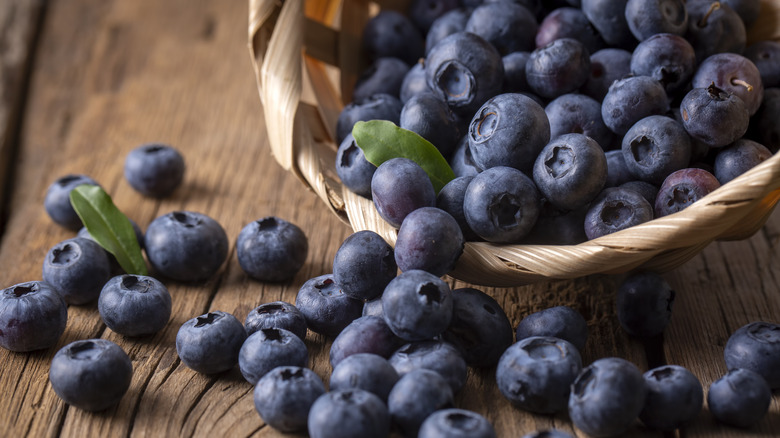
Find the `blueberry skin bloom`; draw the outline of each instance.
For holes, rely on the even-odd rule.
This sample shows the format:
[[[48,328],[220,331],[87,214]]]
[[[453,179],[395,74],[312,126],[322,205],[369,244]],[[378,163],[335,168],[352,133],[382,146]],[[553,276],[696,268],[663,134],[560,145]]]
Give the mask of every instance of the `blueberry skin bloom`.
[[[378,355],[369,353],[357,353],[346,358],[333,368],[329,382],[330,390],[334,391],[354,389],[359,389],[369,391],[385,401],[393,387],[400,377],[388,360]]]
[[[476,113],[471,120],[468,133],[469,149],[474,163],[483,170],[498,166],[508,166],[530,173],[536,156],[550,140],[550,124],[544,109],[532,99],[524,95],[515,93],[504,93],[496,96],[487,101]]]
[[[731,145],[719,150],[715,158],[714,167],[714,174],[720,183],[724,184],[736,178],[748,170],[768,159],[772,156],[772,152],[764,146],[754,141],[742,138]]]
[[[535,336],[552,337],[565,340],[574,345],[581,353],[586,343],[588,332],[587,323],[580,313],[569,307],[565,306],[556,306],[533,313],[523,318],[518,325],[516,331],[516,337],[518,342],[526,338]]]
[[[52,359],[49,372],[49,380],[56,394],[68,404],[89,411],[101,411],[117,403],[126,392],[130,385],[133,370],[130,358],[116,343],[103,339],[78,340],[61,348]]]
[[[632,336],[645,337],[651,337],[662,333],[669,322],[672,314],[672,308],[675,297],[675,292],[665,280],[660,275],[650,272],[643,272],[633,274],[626,278],[618,288],[617,301],[617,316],[622,327]]]
[[[335,337],[348,325],[362,314],[362,301],[351,298],[345,294],[334,280],[333,274],[326,274],[306,281],[301,287],[296,297],[295,305],[303,314],[306,320],[307,327],[313,331],[331,337]]]
[[[213,374],[222,372],[232,369],[238,362],[239,351],[247,337],[246,332],[242,324],[231,314],[221,311],[213,311],[188,320],[178,330],[176,338],[176,349],[179,357],[185,365],[197,372],[205,374]]]
[[[50,285],[44,282],[33,281],[18,284],[4,289],[0,292],[0,346],[6,349],[17,352],[25,352],[48,348],[55,345],[65,329],[67,320],[67,306],[61,295]]]
[[[430,415],[422,424],[419,429],[418,438],[495,438],[496,434],[493,426],[486,418],[474,412],[461,409],[451,408],[437,411]]]
[[[319,397],[311,407],[308,417],[308,433],[311,438],[355,438],[374,437],[381,438],[389,435],[390,427],[390,418],[387,407],[381,399],[370,392],[358,389],[352,389],[327,392]]]
[[[594,53],[604,47],[604,42],[599,34],[581,10],[573,7],[561,7],[551,11],[539,25],[539,29],[535,37],[536,47],[543,47],[557,39],[564,38],[572,38],[582,42],[585,46],[589,53]]]
[[[667,93],[671,96],[687,87],[696,69],[696,58],[694,49],[686,39],[680,36],[668,33],[660,33],[647,38],[635,48],[631,58],[631,74],[649,76],[662,83]]]
[[[379,297],[386,286],[397,274],[397,267],[393,248],[378,234],[370,230],[364,230],[354,233],[346,238],[337,251],[333,261],[333,275],[334,279],[344,293],[351,298],[363,300],[369,300]]]
[[[545,199],[551,204],[563,210],[575,210],[584,206],[596,197],[604,187],[607,176],[607,162],[603,149],[591,138],[582,134],[563,134],[554,139],[541,151],[536,160],[533,171],[534,182]]]
[[[720,422],[733,426],[743,428],[749,428],[758,423],[766,414],[771,403],[772,393],[767,383],[758,373],[745,369],[734,369],[710,385],[707,397],[707,404],[712,415]]]
[[[620,187],[611,187],[603,190],[586,212],[584,228],[588,239],[594,239],[609,234],[649,221],[653,219],[653,208],[645,198],[636,191]]]
[[[663,182],[668,175],[689,165],[691,156],[691,142],[687,133],[681,124],[669,117],[656,115],[641,119],[631,127],[623,138],[622,145],[622,151],[626,165],[631,173],[640,180],[659,185]]]
[[[49,250],[43,263],[42,274],[42,279],[56,289],[69,304],[84,304],[95,300],[100,294],[100,290],[110,277],[110,262],[106,251],[97,243],[88,239],[77,237],[58,243]]]
[[[514,52],[534,50],[535,44],[535,38],[538,26],[536,18],[529,9],[514,2],[503,2],[503,4],[497,3],[485,3],[475,8],[466,24],[465,31],[478,35],[490,43],[503,55]]]
[[[300,338],[287,329],[262,329],[247,337],[240,349],[238,357],[239,369],[246,380],[254,386],[259,379],[278,366],[289,366],[306,367],[308,363],[308,351],[306,346]]]
[[[449,343],[436,340],[412,342],[400,348],[388,359],[390,363],[401,377],[416,369],[428,369],[436,372],[446,379],[452,390],[453,394],[457,393],[464,385],[467,377],[467,364],[457,349]]]
[[[772,390],[780,388],[780,325],[766,322],[759,321],[750,323],[736,330],[730,337],[724,349],[724,359],[729,370],[740,368],[755,372],[763,377]]]
[[[54,222],[68,229],[75,231],[82,227],[82,221],[73,208],[70,202],[70,191],[81,184],[99,185],[96,181],[87,176],[79,174],[70,174],[59,178],[52,183],[48,188],[44,200],[44,207],[47,213]]]
[[[399,337],[408,341],[426,340],[439,335],[448,327],[452,317],[453,305],[450,287],[437,276],[421,270],[410,270],[399,275],[388,284],[382,296],[382,303],[385,321],[392,331]]]
[[[614,141],[614,135],[604,123],[601,114],[601,104],[596,100],[583,94],[564,94],[550,102],[545,108],[550,124],[551,136],[552,141],[564,134],[579,133],[590,137],[600,145],[602,149],[607,150]]]
[[[583,370],[572,384],[569,400],[569,415],[575,426],[589,435],[600,437],[615,436],[625,432],[635,421],[644,406],[646,391],[643,375],[634,364],[623,359],[612,357],[597,360]]]
[[[660,115],[666,113],[669,107],[666,92],[662,84],[649,76],[630,76],[615,82],[611,85],[602,103],[602,117],[606,125],[615,133],[622,136],[627,132],[634,123],[650,115]]]
[[[411,212],[404,220],[398,233],[394,252],[397,265],[403,272],[411,270],[423,270],[441,277],[452,270],[463,251],[465,241],[460,227],[455,219],[445,211],[434,207],[424,207]]]
[[[690,424],[697,416],[701,410],[703,402],[703,394],[702,385],[693,373],[683,367],[676,365],[665,365],[648,371],[643,375],[647,390],[645,404],[639,415],[640,420],[650,428],[665,431],[672,431]]]
[[[440,191],[437,196],[436,207],[446,212],[454,218],[458,225],[465,240],[474,240],[478,239],[475,233],[471,230],[466,221],[463,206],[464,199],[467,188],[474,176],[459,176],[447,183]]]
[[[263,421],[275,429],[285,433],[305,431],[307,427],[307,421],[310,408],[317,399],[326,392],[321,378],[311,370],[303,367],[283,366],[273,369],[259,380],[253,391],[254,406]]]
[[[388,397],[387,407],[393,421],[399,426],[406,436],[416,436],[421,425],[426,418],[436,411],[453,407],[453,394],[449,385],[443,377],[434,371],[423,369],[417,369],[406,374],[395,384]]]
[[[687,1],[686,5],[689,15],[689,26],[686,37],[696,51],[697,62],[701,62],[710,55],[726,52],[742,53],[746,44],[746,29],[745,24],[736,12],[725,2],[720,2],[719,7],[715,7],[712,1],[704,0],[700,1]]]
[[[246,225],[239,234],[236,245],[237,258],[242,269],[253,278],[261,281],[276,282],[289,280],[298,272],[305,262],[308,252],[308,241],[304,232],[297,225],[273,216],[268,216],[252,222]]]
[[[172,279],[182,281],[199,281],[212,277],[226,259],[228,252],[228,238],[222,226],[213,219],[201,213],[185,211],[177,211],[158,217],[150,223],[145,234],[145,247],[148,259],[154,268],[163,275]]]
[[[739,97],[712,84],[704,88],[695,88],[686,94],[680,105],[683,126],[691,136],[714,148],[725,146],[739,139],[746,133],[750,119],[748,111],[743,101]]]
[[[377,169],[372,179],[371,186],[373,201],[378,213],[383,219],[396,228],[400,227],[403,220],[407,215],[418,208],[435,206],[436,200],[436,193],[426,172],[415,162],[406,158],[393,158],[382,163]]]
[[[509,167],[497,166],[482,172],[476,176],[468,186],[464,200],[464,211],[467,222],[471,228],[478,236],[490,242],[504,242],[509,243],[518,241],[529,233],[535,224],[540,212],[538,191],[533,181],[519,170]]]
[[[181,154],[171,146],[157,143],[151,143],[142,145],[134,149],[127,155],[124,165],[124,176],[128,183],[137,191],[143,195],[150,197],[161,198],[168,196],[181,184],[185,171],[185,163]]]
[[[396,336],[381,316],[365,315],[354,320],[342,330],[332,343],[329,356],[331,366],[336,367],[344,360],[353,355],[363,353],[372,353],[388,359],[405,341]]]
[[[667,177],[659,189],[654,208],[655,217],[661,217],[678,212],[702,198],[719,187],[721,186],[715,176],[705,170],[696,168],[686,168],[674,172]]]
[[[679,35],[684,35],[688,27],[688,14],[684,0],[627,0],[625,11],[626,21],[633,35],[640,41],[646,40],[654,35],[664,33]]]
[[[164,328],[170,318],[172,306],[171,297],[167,288],[159,281],[149,276],[133,275],[119,275],[109,280],[102,289],[98,302],[98,309],[102,320],[113,331],[125,336],[137,336],[150,335],[156,333]]]
[[[561,411],[566,408],[570,390],[570,386],[582,369],[581,357],[576,347],[567,341],[551,337],[531,337],[522,340],[509,347],[500,358],[496,371],[496,379],[499,390],[511,403],[520,408],[531,412],[548,414]]]
[[[581,42],[571,38],[561,38],[554,41],[545,46],[533,51],[526,65],[526,78],[532,91],[542,97],[550,99],[572,92],[584,85],[590,74],[590,54]]]
[[[305,318],[303,314],[298,308],[291,304],[283,301],[276,301],[263,304],[250,311],[245,319],[244,326],[248,336],[261,329],[270,328],[282,328],[290,331],[303,340],[305,339],[307,332],[307,327]]]

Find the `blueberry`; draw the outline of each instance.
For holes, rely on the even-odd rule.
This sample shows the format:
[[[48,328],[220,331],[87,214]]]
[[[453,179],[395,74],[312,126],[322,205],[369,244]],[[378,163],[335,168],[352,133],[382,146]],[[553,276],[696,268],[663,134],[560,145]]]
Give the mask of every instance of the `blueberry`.
[[[526,78],[525,67],[529,58],[531,53],[527,51],[513,52],[503,56],[502,61],[504,68],[504,79],[502,89],[502,93],[516,93],[529,92],[530,88]]]
[[[456,177],[470,176],[474,176],[483,170],[474,163],[469,147],[468,137],[466,134],[459,142],[449,161],[450,166],[451,166]]]
[[[451,111],[447,104],[428,91],[414,96],[405,102],[400,119],[399,127],[415,132],[427,140],[437,148],[444,158],[451,156],[461,137],[457,123],[456,117]]]
[[[641,195],[633,190],[617,187],[611,187],[603,190],[590,206],[585,217],[585,232],[589,240],[609,234],[649,221],[653,219],[653,206]]]
[[[472,9],[468,8],[456,8],[445,13],[438,17],[431,25],[426,35],[426,55],[440,41],[450,35],[459,32],[465,31],[465,28],[471,14]]]
[[[51,347],[55,344],[65,330],[67,319],[67,306],[61,295],[48,283],[36,281],[17,284],[4,289],[0,293],[0,346],[11,351],[20,352],[32,351]]]
[[[464,245],[464,240],[462,232],[456,220],[445,211],[434,207],[422,207],[408,214],[402,224],[398,233],[394,252],[396,262],[401,271],[405,272],[411,270],[423,270],[438,276],[442,276],[451,271],[463,251]]]
[[[746,28],[752,26],[759,17],[761,10],[761,0],[723,0],[723,2],[734,10],[738,14],[745,24]]]
[[[380,216],[394,227],[399,227],[407,215],[418,208],[429,206],[435,206],[436,193],[426,172],[415,162],[406,158],[393,158],[386,161],[379,166],[374,174],[371,184],[373,202]]]
[[[607,162],[607,179],[605,183],[605,187],[615,187],[635,179],[633,175],[628,168],[621,149],[604,152]]]
[[[695,88],[686,94],[681,103],[680,109],[683,126],[690,135],[712,147],[722,147],[731,143],[742,137],[746,133],[749,122],[749,113],[742,99],[710,83],[706,88]]]
[[[380,297],[372,300],[366,301],[363,306],[362,316],[375,316],[383,318],[383,310],[381,300],[381,295]]]
[[[672,431],[683,427],[691,423],[697,416],[701,410],[703,402],[703,392],[701,384],[694,374],[683,367],[676,365],[666,365],[649,370],[643,375],[647,392],[644,406],[639,415],[640,420],[647,426],[653,429],[665,431]]]
[[[741,55],[734,53],[719,53],[711,56],[702,61],[692,79],[691,84],[693,88],[706,88],[712,84],[716,87],[729,93],[737,96],[743,101],[748,112],[752,116],[757,111],[761,104],[763,98],[764,88],[759,70],[753,62]]]
[[[570,390],[570,386],[582,368],[581,357],[576,347],[567,341],[551,337],[538,337],[534,336],[519,341],[508,348],[501,357],[496,368],[496,379],[499,390],[512,404],[524,410],[537,413],[553,413],[561,411],[566,408]]]
[[[242,269],[253,278],[262,281],[285,281],[293,278],[303,265],[308,253],[308,241],[306,235],[298,226],[282,219],[272,216],[268,216],[247,224],[238,235],[236,246],[237,258]]]
[[[416,369],[428,369],[439,373],[449,384],[454,395],[464,386],[467,375],[467,364],[457,348],[446,342],[434,340],[420,341],[404,345],[390,356],[389,362],[401,377]]]
[[[319,397],[310,408],[308,419],[308,433],[311,438],[358,438],[371,437],[381,438],[389,435],[390,427],[390,417],[386,406],[379,397],[367,391],[355,389],[328,392]]]
[[[541,204],[539,217],[530,233],[522,240],[522,244],[563,245],[575,245],[584,242],[588,240],[584,230],[584,223],[586,212],[586,208],[582,208],[570,211],[566,210],[562,210],[549,203],[546,199],[542,199]]]
[[[633,190],[641,195],[653,206],[658,193],[659,188],[652,184],[642,181],[630,181],[620,185],[620,187],[627,189]]]
[[[668,95],[673,96],[688,86],[696,68],[696,58],[694,49],[687,40],[680,36],[668,33],[659,33],[647,38],[636,47],[631,58],[631,73],[638,76],[642,75],[649,76],[658,81],[663,85]]]
[[[245,329],[238,319],[231,314],[221,311],[213,311],[188,320],[179,329],[176,336],[176,348],[178,356],[185,365],[199,373],[212,374],[223,372],[232,369],[238,362],[239,351],[247,337]]]
[[[725,52],[742,53],[746,45],[746,29],[744,23],[736,12],[725,2],[717,2],[710,0],[690,0],[685,3],[689,14],[689,24],[686,39],[693,45],[698,63],[711,55]]]
[[[418,369],[408,373],[399,379],[389,394],[387,404],[389,412],[393,420],[407,436],[416,436],[419,429],[424,420],[435,411],[453,407],[453,393],[445,379],[437,372],[425,369]]]
[[[573,438],[573,436],[567,433],[560,430],[554,429],[548,429],[546,430],[540,430],[523,436],[522,438]]]
[[[688,25],[688,16],[685,0],[627,0],[625,11],[626,21],[633,35],[640,41],[646,40],[654,35],[664,33],[682,35],[686,33]]]
[[[642,272],[629,275],[619,286],[617,297],[617,314],[619,322],[626,332],[633,336],[644,337],[651,337],[662,333],[668,324],[671,317],[675,293],[668,283],[659,275],[651,272]]]
[[[582,0],[581,5],[582,11],[601,35],[605,42],[612,46],[616,46],[625,49],[631,49],[637,43],[628,25],[626,18],[625,11],[628,0]]]
[[[724,350],[725,362],[729,370],[740,368],[755,372],[763,377],[771,389],[780,388],[780,325],[766,322],[751,322],[741,327],[730,336]]]
[[[308,368],[291,366],[280,366],[272,370],[260,379],[254,389],[253,396],[255,408],[265,423],[282,432],[300,432],[307,430],[307,421],[310,409],[314,402],[326,392],[324,385],[320,377]]]
[[[260,330],[247,337],[240,349],[238,357],[239,368],[245,379],[253,385],[257,383],[259,379],[278,366],[288,366],[307,367],[309,355],[306,345],[300,338],[288,330],[271,328]]]
[[[331,391],[336,391],[354,389],[360,389],[373,393],[385,402],[391,390],[400,377],[388,360],[381,356],[369,353],[357,353],[347,357],[334,367],[330,377],[329,385]]]
[[[325,274],[308,280],[301,286],[296,297],[295,305],[304,315],[308,328],[317,333],[331,337],[337,336],[341,330],[362,314],[362,302],[349,297],[345,294],[334,280],[333,274]]]
[[[669,107],[665,90],[662,84],[649,76],[631,76],[614,82],[610,87],[602,103],[602,117],[606,125],[615,133],[619,135],[624,135],[634,123],[650,115],[660,115],[666,113]]]
[[[532,91],[542,97],[552,99],[567,93],[571,93],[584,85],[590,74],[590,54],[582,43],[572,38],[561,38],[533,51],[525,67],[525,76]]]
[[[399,91],[399,95],[401,102],[405,103],[412,97],[418,94],[426,92],[430,92],[425,77],[424,62],[418,62],[412,66],[404,77]]]
[[[335,368],[346,358],[358,353],[372,353],[387,359],[405,342],[395,335],[381,316],[366,315],[356,319],[344,328],[334,340],[331,345],[329,357],[331,366]]]
[[[588,332],[587,324],[582,315],[570,307],[566,306],[556,306],[539,311],[528,315],[521,320],[516,329],[516,337],[518,342],[526,338],[537,336],[549,337],[553,337],[567,341],[573,345],[581,352],[584,348],[586,343]]]
[[[437,411],[427,417],[420,427],[418,437],[421,438],[496,438],[496,433],[491,423],[484,417],[474,412],[461,409],[451,408]]]
[[[269,328],[282,328],[290,331],[303,340],[306,336],[307,330],[306,320],[302,312],[296,307],[289,303],[282,301],[276,301],[262,304],[250,311],[245,320],[244,325],[248,336],[259,330]]]
[[[707,397],[707,403],[710,411],[715,418],[722,423],[741,428],[750,428],[759,422],[767,413],[772,397],[771,391],[767,383],[758,373],[745,369],[732,369],[725,375],[710,385]]]
[[[353,101],[362,101],[376,94],[387,94],[395,97],[399,97],[402,83],[410,68],[409,64],[400,59],[393,57],[382,57],[377,59],[368,67],[362,72],[354,87],[352,97]]]
[[[589,78],[581,88],[582,93],[600,102],[601,102],[606,95],[611,84],[615,81],[621,79],[630,73],[630,65],[632,57],[632,53],[623,49],[613,48],[604,48],[590,55],[591,67]]]
[[[743,138],[730,145],[719,150],[715,158],[714,167],[714,175],[721,184],[725,184],[755,166],[768,159],[772,156],[772,152],[762,145],[754,141]]]
[[[145,196],[160,198],[170,195],[182,182],[185,170],[185,163],[181,154],[174,148],[168,145],[156,143],[148,143],[134,149],[127,155],[124,165],[124,176],[128,183],[137,191]]]
[[[133,369],[130,357],[116,344],[103,338],[74,341],[60,349],[52,359],[49,372],[49,380],[56,394],[68,404],[89,411],[100,411],[118,403],[130,386]]]
[[[409,5],[408,13],[409,17],[412,21],[423,34],[427,32],[433,22],[446,13],[460,6],[460,0],[412,0]]]
[[[448,327],[452,317],[453,307],[451,290],[445,282],[436,276],[427,272],[419,270],[409,270],[394,278],[387,286],[382,296],[382,303],[385,321],[392,331],[399,337],[408,341],[427,340],[440,334]]]
[[[422,36],[410,19],[397,11],[383,10],[366,23],[362,37],[362,44],[370,59],[375,59],[383,57],[398,57],[410,65],[416,62],[420,58],[424,56],[424,41]]]
[[[610,357],[597,360],[582,370],[572,384],[569,400],[569,415],[575,426],[589,435],[598,436],[614,436],[626,432],[636,420],[644,405],[646,390],[642,374],[634,364],[621,358]]]
[[[772,88],[766,90],[763,102],[759,110],[752,118],[750,124],[751,132],[751,137],[775,153],[780,149],[780,124],[775,122],[780,118],[780,88]]]
[[[365,157],[363,150],[359,147],[350,132],[344,139],[339,146],[336,157],[336,171],[341,181],[348,189],[357,194],[367,198],[371,198],[371,182],[376,166],[368,161]]]
[[[154,268],[162,275],[178,281],[199,281],[212,277],[226,259],[228,252],[228,241],[226,233],[220,224],[213,219],[201,213],[186,211],[176,211],[156,218],[149,224],[145,236],[145,246],[147,257]]]
[[[623,156],[628,169],[637,179],[655,184],[661,184],[668,175],[675,171],[689,166],[691,155],[691,140],[682,125],[673,119],[665,116],[656,115],[646,117],[635,123],[628,131],[623,138],[622,145]]]
[[[100,185],[88,176],[77,174],[70,174],[59,178],[50,185],[47,190],[44,201],[44,207],[47,213],[54,222],[64,227],[75,231],[82,227],[82,221],[73,208],[70,202],[70,192],[76,187],[83,184],[94,185]]]
[[[607,150],[614,141],[614,135],[604,123],[601,113],[601,104],[594,99],[582,94],[564,94],[551,101],[545,108],[550,124],[551,140],[565,134],[574,133],[583,134],[595,140],[602,149]]]
[[[529,51],[534,49],[534,40],[538,25],[535,17],[529,9],[514,2],[504,2],[500,3],[484,3],[473,10],[466,24],[465,31],[478,35],[490,43],[503,55],[518,51]]]
[[[720,184],[713,174],[705,170],[697,168],[686,168],[674,172],[667,177],[659,189],[655,204],[654,212],[655,217],[662,217],[682,210],[711,192],[718,188]]]
[[[171,315],[172,305],[170,294],[165,286],[159,281],[152,277],[139,275],[120,275],[112,278],[103,286],[98,302],[98,308],[101,318],[108,328],[119,334],[126,336],[139,336],[155,334],[166,326]]]
[[[478,238],[468,225],[463,208],[465,193],[468,186],[473,178],[473,176],[463,176],[457,177],[446,184],[440,191],[437,196],[436,207],[446,212],[455,219],[465,240],[475,240]]]
[[[752,44],[745,49],[743,56],[752,62],[760,72],[762,83],[766,89],[780,86],[780,42],[769,40],[764,41],[759,41]]]
[[[535,39],[536,47],[543,47],[557,39],[566,38],[571,38],[580,41],[585,47],[589,53],[593,53],[603,48],[605,44],[599,34],[582,11],[579,9],[571,7],[561,7],[550,12],[543,20],[540,24]]]
[[[106,251],[94,241],[77,237],[58,243],[49,250],[43,263],[42,274],[42,279],[56,289],[68,304],[83,304],[93,301],[98,298],[101,289],[110,277],[110,262]]]
[[[387,120],[392,122],[398,124],[400,120],[400,115],[403,105],[399,98],[388,94],[375,94],[361,101],[355,101],[350,103],[344,107],[338,117],[336,129],[336,142],[341,143],[350,134],[355,123],[359,121],[380,120]]]

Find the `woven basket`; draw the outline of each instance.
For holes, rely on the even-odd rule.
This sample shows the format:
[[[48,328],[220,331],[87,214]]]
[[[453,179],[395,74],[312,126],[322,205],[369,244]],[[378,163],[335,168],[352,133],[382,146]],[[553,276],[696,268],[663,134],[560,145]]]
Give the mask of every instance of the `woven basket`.
[[[393,245],[398,231],[380,218],[371,201],[353,194],[340,183],[334,168],[336,149],[334,130],[339,112],[351,98],[351,90],[366,61],[360,59],[360,36],[364,23],[380,8],[403,10],[405,1],[384,1],[377,4],[362,0],[285,0],[250,0],[249,45],[264,111],[265,124],[273,156],[283,168],[295,175],[321,198],[330,210],[355,230],[374,230]],[[710,194],[681,212],[574,246],[532,245],[501,245],[469,241],[450,276],[474,284],[499,287],[509,287],[550,279],[569,279],[597,273],[623,273],[639,267],[660,272],[677,267],[695,255],[714,240],[744,239],[761,229],[780,198],[780,153]],[[780,0],[763,0],[760,20],[749,30],[748,41],[764,39],[780,40]]]

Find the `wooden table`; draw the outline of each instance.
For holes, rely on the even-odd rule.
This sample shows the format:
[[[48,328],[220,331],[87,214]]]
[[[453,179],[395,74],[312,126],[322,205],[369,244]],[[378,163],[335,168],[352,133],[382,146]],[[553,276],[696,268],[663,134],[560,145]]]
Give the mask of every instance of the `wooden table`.
[[[167,281],[173,300],[173,316],[165,329],[153,337],[126,339],[105,328],[94,304],[70,307],[67,329],[56,347],[26,355],[0,350],[0,436],[280,436],[253,411],[252,388],[236,370],[216,377],[197,374],[179,362],[173,342],[179,326],[189,318],[217,308],[234,314],[241,320],[258,304],[279,299],[293,302],[300,285],[309,278],[330,272],[333,254],[351,230],[327,211],[316,197],[290,175],[282,171],[270,155],[246,42],[247,5],[245,0],[208,1],[202,0],[5,0],[0,3],[0,166],[1,208],[0,287],[41,278],[41,263],[50,246],[74,235],[50,221],[42,206],[46,189],[55,178],[70,173],[84,173],[98,180],[127,215],[145,228],[158,215],[181,209],[203,212],[221,222],[232,242],[245,223],[273,214],[298,224],[309,236],[310,250],[306,264],[291,282],[267,285],[250,279],[239,268],[234,251],[214,279],[194,285]],[[514,325],[531,312],[555,305],[570,305],[585,315],[591,332],[583,357],[585,364],[604,356],[626,357],[644,370],[665,363],[684,365],[698,376],[705,388],[726,371],[721,352],[730,333],[751,320],[780,321],[780,260],[780,214],[776,212],[761,231],[745,241],[712,244],[700,255],[665,277],[677,291],[673,319],[663,338],[645,342],[628,337],[617,324],[614,300],[618,278],[601,276],[508,289],[484,289],[502,304]],[[66,343],[96,336],[117,342],[131,356],[135,372],[128,392],[117,406],[96,414],[69,407],[55,395],[48,382],[48,367],[53,354]],[[184,184],[171,197],[160,201],[144,198],[129,187],[122,174],[124,156],[134,147],[149,141],[167,142],[183,152],[188,166]],[[469,371],[467,386],[457,395],[457,406],[486,414],[502,437],[516,437],[540,428],[557,427],[575,433],[565,414],[550,416],[533,415],[512,408],[496,389],[492,369]],[[705,408],[684,436],[780,435],[780,406],[775,395],[769,415],[751,431],[740,431],[717,424]],[[327,383],[329,340],[313,334],[307,338],[313,368]],[[628,435],[658,437],[637,423]]]

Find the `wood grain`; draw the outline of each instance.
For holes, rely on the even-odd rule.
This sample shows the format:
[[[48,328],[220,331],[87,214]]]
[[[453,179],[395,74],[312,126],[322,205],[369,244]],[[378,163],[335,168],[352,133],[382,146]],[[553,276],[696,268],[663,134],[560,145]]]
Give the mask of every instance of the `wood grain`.
[[[264,436],[285,436],[266,426],[254,410],[251,387],[236,370],[216,376],[201,376],[179,362],[174,344],[177,329],[185,320],[210,310],[229,311],[242,320],[253,307],[272,300],[294,301],[298,289],[307,279],[330,271],[333,255],[350,230],[292,175],[282,171],[270,155],[246,43],[247,6],[245,1],[51,0],[48,5],[25,108],[13,188],[6,207],[11,214],[0,247],[0,286],[39,279],[42,259],[52,245],[73,235],[50,222],[42,207],[45,190],[56,177],[72,172],[88,174],[101,182],[121,209],[144,228],[155,216],[181,209],[203,212],[222,223],[232,243],[245,223],[273,214],[298,224],[309,236],[310,252],[306,264],[291,282],[267,285],[250,279],[240,270],[233,250],[219,273],[206,283],[188,284],[166,281],[173,298],[173,318],[162,332],[146,338],[124,338],[104,328],[95,305],[70,306],[67,330],[56,347],[26,355],[0,350],[0,436]],[[503,305],[514,327],[526,314],[555,305],[570,305],[587,318],[590,334],[583,356],[585,364],[604,356],[624,356],[644,370],[663,361],[685,365],[707,385],[725,372],[721,351],[730,332],[756,318],[780,323],[778,244],[780,240],[780,215],[775,212],[760,233],[745,241],[712,244],[701,254],[666,277],[678,292],[673,320],[663,339],[644,342],[626,336],[615,317],[615,291],[621,277],[603,275],[508,289],[483,288]],[[117,342],[133,359],[134,374],[130,389],[118,405],[98,414],[67,407],[53,392],[48,382],[48,368],[52,355],[67,342],[99,336]],[[131,148],[148,141],[168,142],[182,151],[188,166],[183,186],[166,200],[145,199],[130,188],[122,176],[123,158]],[[554,416],[533,415],[512,408],[496,389],[492,369],[470,370],[467,385],[457,396],[456,405],[479,412],[491,419],[500,437],[517,437],[541,428],[557,427],[578,435],[564,413]],[[683,434],[690,437],[780,435],[780,409],[775,395],[770,414],[755,430],[742,432],[716,424],[706,410]],[[330,340],[311,333],[307,339],[313,370],[327,382]],[[626,436],[660,436],[636,424]],[[449,279],[453,288],[466,285]]]

